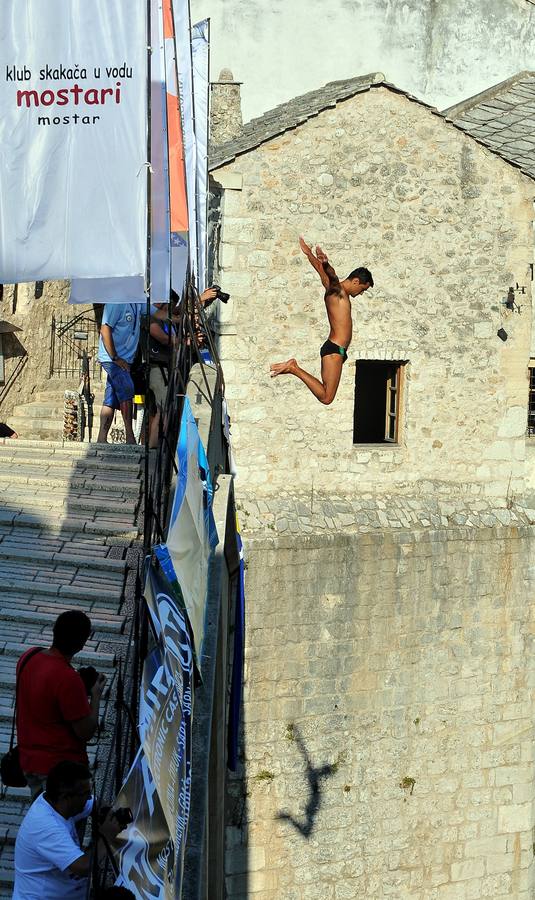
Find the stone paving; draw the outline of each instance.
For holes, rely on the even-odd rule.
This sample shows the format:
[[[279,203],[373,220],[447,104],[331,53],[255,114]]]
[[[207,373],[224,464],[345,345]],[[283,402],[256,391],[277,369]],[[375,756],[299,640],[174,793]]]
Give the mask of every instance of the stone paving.
[[[142,486],[142,448],[24,440],[0,440],[0,583],[2,587],[2,629],[0,635],[0,754],[8,747],[14,696],[16,660],[26,647],[50,644],[52,623],[60,612],[69,608],[81,608],[90,615],[94,631],[83,652],[76,657],[76,665],[93,665],[107,674],[109,687],[113,687],[115,662],[126,643],[124,605],[129,558],[139,542],[139,514]],[[17,827],[28,806],[28,790],[9,789],[0,806],[0,900],[11,898],[13,850]],[[113,708],[108,689],[103,708],[105,728],[110,732]],[[90,747],[90,757],[93,763],[99,747]]]

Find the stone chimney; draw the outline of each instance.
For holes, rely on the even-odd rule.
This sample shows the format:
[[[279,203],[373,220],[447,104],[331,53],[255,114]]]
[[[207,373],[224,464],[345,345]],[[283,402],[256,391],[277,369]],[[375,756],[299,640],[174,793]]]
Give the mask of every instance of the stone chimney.
[[[221,69],[218,81],[211,83],[210,134],[212,144],[219,145],[238,136],[242,128],[241,93],[241,82],[236,82],[230,69]]]

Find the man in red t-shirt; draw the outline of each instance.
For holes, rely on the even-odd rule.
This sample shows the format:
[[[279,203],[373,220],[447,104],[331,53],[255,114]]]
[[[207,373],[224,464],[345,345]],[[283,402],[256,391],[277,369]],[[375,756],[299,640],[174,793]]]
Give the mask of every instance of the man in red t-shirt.
[[[99,674],[88,698],[82,677],[71,665],[71,658],[83,648],[91,632],[91,621],[85,613],[76,610],[63,612],[54,623],[52,647],[33,654],[18,675],[21,665],[30,650],[23,654],[17,664],[18,691],[17,700],[17,738],[21,767],[26,776],[33,800],[44,790],[48,773],[59,761],[70,760],[87,765],[86,743],[94,736],[98,726],[100,701],[106,679],[104,675]]]

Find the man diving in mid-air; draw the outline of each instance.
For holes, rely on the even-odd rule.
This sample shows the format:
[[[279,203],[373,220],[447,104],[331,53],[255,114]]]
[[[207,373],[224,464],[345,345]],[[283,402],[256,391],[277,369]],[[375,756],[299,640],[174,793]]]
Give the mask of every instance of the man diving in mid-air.
[[[270,365],[271,377],[286,374],[293,374],[301,380],[321,403],[328,405],[334,400],[338,388],[343,364],[347,358],[347,349],[352,339],[352,322],[350,298],[358,296],[374,285],[373,278],[370,271],[365,267],[356,268],[344,279],[340,281],[323,250],[317,245],[315,255],[301,236],[299,242],[302,250],[313,267],[318,273],[325,288],[324,298],[330,327],[329,337],[320,349],[321,365],[321,381],[300,367],[294,357],[283,363],[278,363]]]

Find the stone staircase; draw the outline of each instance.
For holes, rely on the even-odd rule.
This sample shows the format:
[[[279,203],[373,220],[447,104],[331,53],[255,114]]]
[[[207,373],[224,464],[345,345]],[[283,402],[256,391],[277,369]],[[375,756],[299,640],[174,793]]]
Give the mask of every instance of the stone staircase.
[[[8,424],[18,433],[21,438],[39,440],[63,440],[64,399],[65,390],[78,390],[78,382],[64,382],[58,383],[51,381],[47,390],[37,392],[31,402],[19,405],[9,417]],[[95,396],[93,408],[94,412],[94,418],[92,440],[95,440],[98,430],[98,420],[104,394],[104,383],[96,382],[91,382],[91,391]]]
[[[60,612],[71,607],[85,610],[93,622],[93,633],[82,653],[76,656],[75,665],[93,665],[108,675],[108,686],[113,687],[116,657],[125,652],[129,625],[124,610],[125,584],[129,583],[127,551],[139,547],[139,513],[142,491],[143,449],[139,446],[87,444],[20,440],[0,440],[0,575],[2,614],[0,641],[0,753],[8,748],[14,697],[16,661],[25,648],[36,645],[48,646],[51,639],[51,626]],[[0,900],[11,897],[13,881],[13,851],[17,828],[28,806],[28,789],[10,789],[0,803]],[[106,731],[111,731],[113,703],[105,703]],[[90,756],[93,760],[99,748],[91,747]]]

